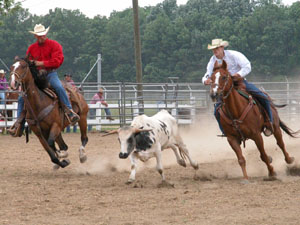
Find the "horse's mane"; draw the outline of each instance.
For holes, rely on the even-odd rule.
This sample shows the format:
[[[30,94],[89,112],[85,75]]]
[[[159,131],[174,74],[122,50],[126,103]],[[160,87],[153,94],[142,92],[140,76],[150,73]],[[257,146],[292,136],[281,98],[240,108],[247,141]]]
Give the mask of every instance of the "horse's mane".
[[[39,71],[34,63],[35,62],[30,61],[28,57],[24,57],[26,58],[21,58],[18,60],[24,60],[28,65],[34,79],[35,84],[38,88],[42,90],[48,87],[48,82],[47,77],[46,79],[47,73],[45,72]]]

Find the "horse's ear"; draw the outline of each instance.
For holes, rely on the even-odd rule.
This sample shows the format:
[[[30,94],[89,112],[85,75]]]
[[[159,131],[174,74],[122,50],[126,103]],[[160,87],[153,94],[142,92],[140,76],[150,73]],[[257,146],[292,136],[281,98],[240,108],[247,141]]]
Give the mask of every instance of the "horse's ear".
[[[14,62],[16,62],[20,60],[20,58],[17,54],[14,58]]]
[[[222,68],[226,70],[227,68],[227,64],[224,59],[222,63]]]
[[[213,71],[214,71],[219,68],[219,65],[217,61],[216,61],[214,65]]]
[[[24,62],[25,60],[28,64],[30,56],[31,55],[26,55],[24,58]],[[29,54],[30,54],[30,53],[29,52]]]

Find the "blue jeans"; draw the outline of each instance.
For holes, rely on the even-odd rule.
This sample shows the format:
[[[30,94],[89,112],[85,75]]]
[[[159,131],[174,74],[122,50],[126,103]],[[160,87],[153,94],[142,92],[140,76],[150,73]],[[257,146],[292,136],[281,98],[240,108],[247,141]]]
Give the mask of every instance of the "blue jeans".
[[[22,110],[23,112],[24,105],[24,101],[23,96],[22,98],[19,94],[18,98],[18,102],[17,115],[18,119],[20,117]]]
[[[58,77],[58,75],[56,71],[52,72],[47,75],[47,79],[51,86],[52,87],[53,87],[61,102],[66,105],[69,109],[72,109],[72,107],[65,90],[61,83],[61,82]],[[21,103],[23,104],[18,104],[18,118],[20,114],[23,110],[24,104],[24,102],[23,97],[20,97],[19,95],[18,103],[22,102]],[[19,99],[22,98],[22,100]],[[20,113],[19,112],[20,110]]]
[[[272,121],[273,123],[273,119],[270,103],[267,96],[259,89],[253,84],[248,82],[245,80],[244,79],[244,83],[246,86],[246,91],[257,98],[256,98],[265,109],[267,112],[271,123]],[[222,126],[220,122],[220,115],[218,111],[217,113],[217,108],[220,106],[221,102],[222,101],[218,101],[215,105],[214,112],[214,114],[216,118],[220,129],[223,134],[225,134]]]
[[[71,129],[70,125],[69,127],[68,125],[66,128],[66,133],[70,133]],[[77,131],[77,127],[75,124],[73,127],[73,133],[76,133]]]
[[[24,105],[24,101],[23,96],[22,98],[19,94],[18,98],[18,102],[17,115],[18,119],[20,117],[22,110],[23,112]],[[26,122],[24,118],[23,121],[21,123],[21,132],[23,133],[25,126],[25,122]]]
[[[5,92],[2,92],[1,90],[0,95],[0,100],[1,98],[0,103],[1,104],[5,104]]]
[[[62,85],[61,81],[60,80],[56,71],[55,71],[53,72],[52,72],[47,75],[47,79],[51,86],[52,87],[53,87],[61,102],[66,105],[69,109],[73,109],[72,108],[71,104],[66,93],[66,91]]]
[[[109,108],[104,108],[105,113],[107,116],[111,116],[111,112]]]

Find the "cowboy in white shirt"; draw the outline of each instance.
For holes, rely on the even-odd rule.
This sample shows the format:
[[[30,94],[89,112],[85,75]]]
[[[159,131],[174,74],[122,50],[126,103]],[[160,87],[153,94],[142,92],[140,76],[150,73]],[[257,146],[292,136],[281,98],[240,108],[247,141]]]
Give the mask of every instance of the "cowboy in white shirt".
[[[246,56],[241,53],[237,51],[231,50],[224,50],[224,47],[226,47],[230,44],[228,42],[221,39],[212,39],[212,45],[208,44],[208,49],[213,51],[213,55],[210,60],[207,66],[207,71],[202,79],[203,84],[209,85],[213,82],[210,78],[213,72],[214,65],[216,61],[220,64],[222,64],[222,61],[225,60],[227,64],[227,68],[232,77],[241,77],[245,78],[251,71],[251,65],[250,61],[246,57]],[[272,127],[273,118],[269,100],[267,96],[253,84],[248,82],[244,79],[243,81],[246,87],[246,91],[253,95],[258,98],[257,99],[266,110],[268,114],[270,120],[265,123],[266,128],[264,132],[266,136],[270,136],[273,131],[273,125]],[[220,129],[224,135],[224,131],[220,123],[220,116],[218,112],[217,113],[217,108],[220,106],[221,102],[217,102],[215,105],[215,110],[214,114],[219,124]]]

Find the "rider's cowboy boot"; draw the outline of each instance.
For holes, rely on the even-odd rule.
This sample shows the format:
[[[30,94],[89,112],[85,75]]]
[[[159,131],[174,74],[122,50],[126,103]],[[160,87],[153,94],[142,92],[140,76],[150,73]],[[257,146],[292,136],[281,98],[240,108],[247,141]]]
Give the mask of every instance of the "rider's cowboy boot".
[[[20,116],[17,120],[13,125],[13,126],[8,129],[7,128],[7,132],[13,136],[14,137],[21,137],[23,133],[25,120],[26,111],[24,110],[23,110]]]
[[[68,114],[69,120],[72,125],[79,121],[80,119],[79,115],[76,114],[73,110],[73,109],[68,110],[70,111]]]
[[[267,120],[264,124],[264,128],[263,132],[266,137],[267,135],[267,137],[272,135],[274,131],[272,122],[268,121]]]

